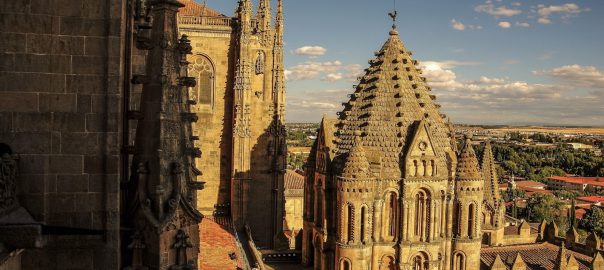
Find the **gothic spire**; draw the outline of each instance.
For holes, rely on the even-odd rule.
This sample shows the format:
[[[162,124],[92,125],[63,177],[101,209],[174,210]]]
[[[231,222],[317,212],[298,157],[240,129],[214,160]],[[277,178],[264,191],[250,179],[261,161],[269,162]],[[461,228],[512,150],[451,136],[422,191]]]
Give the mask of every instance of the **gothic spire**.
[[[284,21],[283,6],[283,0],[277,0],[277,12],[275,20],[276,42],[276,44],[282,46],[283,44]]]
[[[494,207],[497,207],[501,199],[501,196],[499,191],[498,180],[492,149],[490,141],[487,141],[485,144],[484,152],[482,160],[482,172],[485,179],[484,188],[485,196],[485,200]]]
[[[252,30],[251,26],[252,14],[252,5],[251,0],[240,0],[239,4],[237,17],[238,17],[240,25],[240,30],[242,34],[251,34],[251,30]]]
[[[265,32],[270,30],[272,13],[271,12],[271,7],[270,0],[260,0],[259,3],[258,9],[256,15],[256,19],[258,23],[258,28],[259,32]]]
[[[187,246],[177,251],[173,247],[175,231],[188,237],[198,238],[198,224],[203,216],[196,210],[197,189],[203,189],[203,183],[194,181],[197,170],[193,168],[195,157],[201,156],[201,151],[193,146],[191,123],[197,121],[197,115],[190,113],[188,93],[187,88],[195,85],[195,79],[186,75],[187,66],[186,55],[191,53],[192,48],[188,39],[184,35],[179,41],[178,36],[176,13],[183,4],[173,0],[154,0],[152,9],[153,24],[146,62],[146,74],[138,76],[131,81],[143,84],[140,109],[141,118],[138,122],[136,130],[135,151],[132,161],[131,195],[128,199],[130,205],[132,226],[146,248],[141,251],[148,267],[154,269],[168,269],[168,267],[194,267],[194,264],[175,258],[180,254],[197,261],[198,247]]]

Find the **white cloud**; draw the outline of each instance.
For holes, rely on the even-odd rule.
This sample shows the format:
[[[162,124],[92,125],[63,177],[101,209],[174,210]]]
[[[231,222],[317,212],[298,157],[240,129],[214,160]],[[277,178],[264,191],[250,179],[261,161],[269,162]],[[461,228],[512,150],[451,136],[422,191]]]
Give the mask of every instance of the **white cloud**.
[[[583,9],[579,7],[576,3],[567,3],[560,5],[551,5],[547,6],[542,4],[537,6],[536,12],[539,16],[538,23],[543,24],[551,24],[552,22],[551,17],[555,14],[560,14],[562,19],[565,21],[567,21],[574,16],[576,16],[581,13],[591,9]]]
[[[593,66],[583,66],[576,64],[570,65],[563,66],[549,70],[533,71],[534,75],[547,75],[562,81],[570,85],[573,85],[598,89],[600,92],[604,92],[604,72]]]
[[[526,22],[516,22],[516,24],[515,25],[519,27],[530,27],[530,24]]]
[[[494,7],[496,6],[490,1],[488,1],[484,3],[486,4],[482,4],[475,7],[474,10],[479,13],[484,13],[497,17],[511,17],[522,13],[522,11],[517,9],[509,8],[505,6]]]
[[[323,47],[319,46],[304,46],[295,50],[294,53],[298,55],[315,56],[320,56],[324,55],[327,51],[327,49]]]
[[[568,65],[549,70],[533,71],[533,75],[547,76],[558,81],[550,83],[533,83],[505,78],[495,78],[481,75],[478,80],[460,80],[455,72],[456,63],[450,63],[434,61],[426,61],[424,69],[424,73],[438,98],[438,102],[443,105],[443,112],[452,117],[455,122],[474,123],[491,123],[496,124],[514,123],[518,124],[531,123],[543,123],[585,125],[604,125],[604,120],[601,116],[600,106],[604,101],[604,71],[592,66]],[[591,89],[589,93],[582,92],[580,87]]]
[[[461,31],[465,30],[466,26],[462,23],[454,19],[452,19],[451,22],[451,27],[456,30]]]
[[[501,21],[503,22],[499,22],[498,25],[499,27],[504,28],[509,28],[511,27],[511,23],[506,21]]]
[[[340,80],[344,77],[342,74],[343,73],[330,73],[326,75],[322,80],[330,82],[334,82]]]
[[[539,18],[538,21],[539,24],[550,24],[553,22],[550,19],[546,18]]]
[[[305,80],[317,78],[319,76],[324,73],[335,73],[341,68],[342,64],[340,61],[336,60],[336,61],[321,62],[309,61],[299,64],[289,68],[285,71],[286,79],[291,80]]]
[[[341,61],[337,60],[335,61],[320,62],[314,61],[307,61],[293,66],[285,70],[285,75],[287,80],[295,81],[316,79],[320,77],[322,81],[333,82],[341,80],[345,78],[353,81],[359,76],[361,76],[363,72],[361,65],[355,64],[344,65]]]

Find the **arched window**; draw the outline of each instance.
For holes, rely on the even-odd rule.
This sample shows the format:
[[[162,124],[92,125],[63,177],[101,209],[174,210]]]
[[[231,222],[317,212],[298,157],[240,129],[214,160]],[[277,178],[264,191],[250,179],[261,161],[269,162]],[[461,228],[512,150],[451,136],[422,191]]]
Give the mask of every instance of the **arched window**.
[[[366,231],[367,211],[367,207],[365,206],[364,205],[361,209],[360,229],[360,240],[363,244],[366,240]]]
[[[428,171],[427,164],[426,160],[422,160],[423,173],[422,171],[423,176],[427,176],[428,175],[427,172]]]
[[[213,100],[214,90],[214,77],[215,73],[214,68],[210,60],[206,57],[202,55],[196,55],[193,59],[192,63],[189,66],[189,76],[196,77],[196,86],[192,88],[192,94],[191,98],[196,101],[200,104],[211,105]]]
[[[468,212],[468,236],[469,238],[473,238],[475,236],[474,234],[475,228],[474,224],[475,220],[475,206],[473,203],[469,205]]]
[[[397,222],[396,217],[398,210],[398,203],[397,194],[393,192],[390,192],[388,196],[387,205],[387,212],[388,236],[394,237],[396,236],[397,228]]]
[[[381,263],[380,270],[396,270],[396,267],[394,258],[391,256],[384,256],[381,261]]]
[[[461,206],[460,202],[455,202],[454,207],[453,229],[454,236],[459,237],[461,234],[461,219],[462,221],[461,214],[462,214],[461,210]]]
[[[350,261],[346,260],[348,259],[344,259],[341,261],[341,265],[340,269],[343,270],[352,270],[352,267]]]
[[[463,254],[461,253],[457,253],[454,255],[454,259],[453,270],[465,270],[465,258]]]
[[[413,270],[428,270],[429,268],[429,263],[428,258],[424,253],[420,253],[413,258]]]
[[[419,237],[421,241],[428,240],[430,220],[430,206],[431,200],[429,192],[425,190],[421,190],[416,194],[415,203],[415,235]]]
[[[354,206],[350,204],[348,204],[347,211],[347,242],[349,242],[349,243],[354,241]]]

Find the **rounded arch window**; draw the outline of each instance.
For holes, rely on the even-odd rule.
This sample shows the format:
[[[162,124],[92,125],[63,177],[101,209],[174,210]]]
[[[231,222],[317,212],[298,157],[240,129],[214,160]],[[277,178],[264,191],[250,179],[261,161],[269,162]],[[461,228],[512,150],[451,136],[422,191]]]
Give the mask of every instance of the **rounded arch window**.
[[[421,252],[420,253],[413,257],[412,266],[413,264],[413,270],[428,270],[429,268],[429,261],[428,257],[425,253]]]
[[[210,59],[203,55],[195,55],[189,66],[189,76],[195,77],[197,82],[195,87],[192,86],[191,99],[195,100],[199,104],[211,105],[213,100],[214,92],[214,80],[215,72],[214,67]]]

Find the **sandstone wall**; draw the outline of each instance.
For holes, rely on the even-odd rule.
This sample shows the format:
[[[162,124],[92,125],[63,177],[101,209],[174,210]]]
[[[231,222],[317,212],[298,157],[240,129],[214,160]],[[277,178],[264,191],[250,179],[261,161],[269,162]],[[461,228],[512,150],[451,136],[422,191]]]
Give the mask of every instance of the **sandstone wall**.
[[[49,235],[46,248],[38,250],[26,250],[23,259],[23,269],[119,269],[119,180],[121,116],[121,64],[124,0],[11,0],[0,2],[0,95],[0,142],[8,144],[20,158],[19,190],[21,203],[36,220],[50,226],[85,229],[99,235]]]

